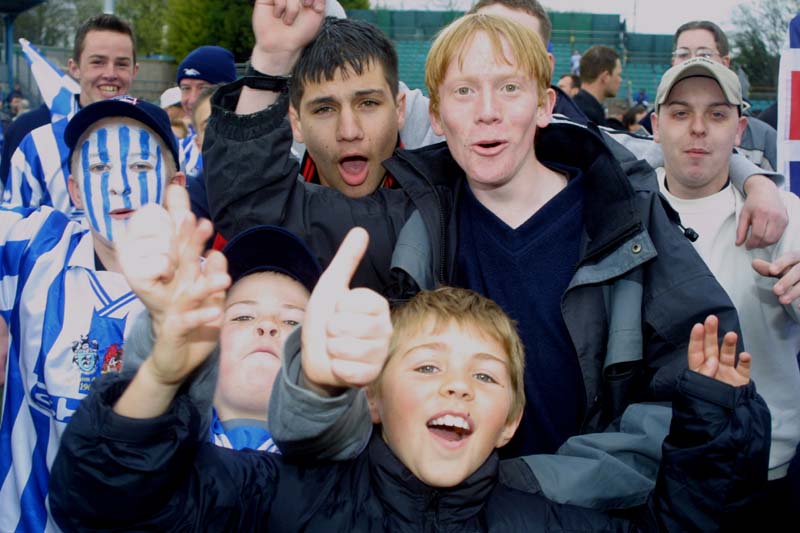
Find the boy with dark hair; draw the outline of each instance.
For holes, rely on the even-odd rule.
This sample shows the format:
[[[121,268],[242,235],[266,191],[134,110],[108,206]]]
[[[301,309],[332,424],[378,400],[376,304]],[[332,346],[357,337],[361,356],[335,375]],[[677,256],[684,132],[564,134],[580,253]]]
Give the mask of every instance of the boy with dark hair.
[[[115,15],[101,14],[87,19],[79,28],[76,34],[73,56],[68,62],[69,74],[80,84],[80,93],[76,95],[62,95],[69,100],[49,110],[48,122],[17,137],[22,140],[11,154],[4,146],[3,161],[9,161],[8,177],[4,176],[6,187],[3,197],[5,207],[36,207],[40,205],[50,206],[77,219],[82,218],[82,212],[76,211],[68,190],[67,183],[70,172],[67,147],[64,138],[65,126],[79,109],[92,103],[127,94],[138,71],[133,33],[129,24]]]
[[[387,177],[380,163],[392,153],[398,142],[397,131],[402,125],[404,98],[398,94],[398,61],[394,46],[382,32],[370,24],[355,20],[328,18],[323,24],[312,45],[304,49],[292,72],[289,115],[295,140],[304,143],[311,159],[306,158],[303,173],[307,177],[313,164],[316,178],[310,180],[336,189],[351,197],[362,196],[385,184]],[[326,148],[338,142],[337,154],[326,153]],[[384,120],[379,120],[368,115],[377,115]],[[356,88],[351,85],[357,82],[361,87]]]
[[[307,151],[301,169],[305,180],[333,187],[351,197],[364,196],[382,184],[391,185],[380,163],[392,153],[398,142],[398,131],[403,123],[404,95],[398,93],[397,55],[389,39],[376,27],[364,22],[330,17],[325,21],[322,6],[301,10],[291,31],[286,31],[287,25],[272,15],[273,7],[256,4],[254,10],[254,30],[257,37],[247,74],[241,82],[224,87],[217,98],[223,99],[241,88],[236,114],[251,114],[273,104],[282,90],[291,90],[291,106],[284,107],[284,100],[276,111],[282,120],[288,111],[295,140],[305,144]],[[207,187],[226,187],[224,180],[207,179]],[[286,76],[291,73],[296,82],[289,85]],[[244,127],[255,129],[258,125],[249,121]],[[236,234],[220,227],[223,236]],[[262,72],[273,76],[266,83]],[[268,86],[278,92],[263,91]],[[304,47],[313,39],[312,46]]]
[[[0,313],[10,332],[6,387],[0,432],[0,509],[0,530],[53,531],[55,527],[47,513],[48,475],[63,429],[99,374],[119,371],[124,355],[124,336],[142,307],[120,272],[118,253],[129,217],[147,203],[161,203],[168,182],[184,183],[184,176],[177,171],[178,149],[166,113],[155,105],[126,96],[92,103],[77,113],[64,132],[71,169],[68,186],[74,204],[86,212],[82,224],[51,208],[0,210]]]
[[[51,507],[64,529],[170,529],[179,524],[188,529],[372,531],[567,529],[585,531],[631,528],[630,524],[595,511],[554,504],[543,497],[513,490],[499,481],[496,449],[508,441],[519,423],[524,402],[523,379],[525,356],[512,321],[495,303],[469,290],[450,288],[421,293],[394,314],[390,325],[387,302],[373,292],[349,288],[350,279],[367,246],[367,235],[358,228],[349,234],[312,294],[304,327],[286,349],[296,355],[300,336],[303,377],[308,386],[322,394],[339,394],[344,388],[368,385],[370,407],[377,429],[367,448],[353,460],[313,464],[284,462],[276,455],[257,452],[232,454],[208,444],[198,444],[198,412],[180,388],[189,373],[206,358],[221,315],[221,292],[229,281],[222,256],[211,254],[203,271],[196,262],[200,239],[189,236],[190,245],[181,247],[169,306],[156,320],[157,339],[153,351],[132,380],[109,379],[95,387],[91,399],[82,405],[68,430],[54,467]],[[767,447],[759,436],[770,416],[748,379],[749,355],[743,352],[735,366],[735,334],[727,335],[719,352],[714,318],[694,328],[689,349],[689,367],[681,378],[672,431],[666,442],[658,485],[637,527],[647,530],[714,529],[726,516],[724,512],[748,503],[750,483],[763,462]],[[741,476],[718,475],[735,465]]]

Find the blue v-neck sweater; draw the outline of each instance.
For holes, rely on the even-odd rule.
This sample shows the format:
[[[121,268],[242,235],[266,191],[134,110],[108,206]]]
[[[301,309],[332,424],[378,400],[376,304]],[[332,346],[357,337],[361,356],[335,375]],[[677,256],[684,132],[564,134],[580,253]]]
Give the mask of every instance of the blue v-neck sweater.
[[[456,279],[460,285],[474,290],[493,299],[518,323],[518,330],[526,352],[525,387],[527,403],[521,424],[514,438],[501,452],[508,457],[538,453],[554,453],[567,438],[578,433],[585,403],[583,383],[576,352],[561,314],[561,299],[575,271],[579,256],[580,239],[583,229],[583,192],[579,170],[548,164],[552,168],[570,174],[568,185],[517,229],[512,228],[479,203],[467,185],[458,208],[458,247]]]

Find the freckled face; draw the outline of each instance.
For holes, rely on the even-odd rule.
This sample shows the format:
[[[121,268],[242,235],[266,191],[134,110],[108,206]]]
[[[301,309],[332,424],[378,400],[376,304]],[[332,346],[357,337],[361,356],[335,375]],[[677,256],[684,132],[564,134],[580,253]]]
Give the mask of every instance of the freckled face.
[[[435,330],[430,325],[420,333],[399,344],[380,377],[379,386],[369,392],[373,419],[381,421],[383,438],[401,461],[417,478],[434,487],[448,487],[456,485],[473,473],[485,462],[494,448],[504,445],[513,436],[520,419],[508,420],[513,401],[513,389],[508,368],[508,356],[497,341],[471,328],[451,324]]]
[[[534,147],[534,140],[537,128],[548,126],[551,117],[550,108],[546,105],[547,97],[540,101],[536,80],[521,72],[514,62],[514,56],[507,42],[502,39],[502,54],[511,64],[498,60],[493,44],[487,35],[483,32],[476,34],[463,53],[463,62],[451,61],[439,90],[440,99],[439,114],[431,114],[431,122],[435,132],[446,137],[448,146],[454,158],[465,172],[472,190],[489,190],[501,188],[517,180],[528,180],[537,163]]]

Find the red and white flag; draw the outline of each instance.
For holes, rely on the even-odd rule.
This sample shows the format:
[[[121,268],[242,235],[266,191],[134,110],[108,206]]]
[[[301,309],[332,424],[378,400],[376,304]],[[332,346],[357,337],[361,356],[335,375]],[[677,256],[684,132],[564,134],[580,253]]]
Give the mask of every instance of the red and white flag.
[[[789,32],[788,45],[781,53],[778,89],[778,122],[777,126],[778,154],[778,171],[783,173],[792,192],[800,195],[800,13],[789,22]]]

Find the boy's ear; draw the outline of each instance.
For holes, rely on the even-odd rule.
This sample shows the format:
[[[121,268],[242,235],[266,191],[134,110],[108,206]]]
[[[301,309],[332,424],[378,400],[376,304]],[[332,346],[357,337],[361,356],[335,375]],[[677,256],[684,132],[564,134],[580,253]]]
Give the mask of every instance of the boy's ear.
[[[515,433],[521,421],[522,415],[522,409],[519,415],[515,419],[507,421],[496,442],[495,448],[499,448],[507,444],[511,439]]]
[[[186,177],[183,172],[177,171],[170,179],[169,184],[179,185],[185,188],[186,184]]]
[[[73,203],[78,209],[84,209],[81,196],[79,186],[71,174],[68,178],[68,192]]]
[[[444,132],[443,125],[440,119],[438,112],[434,112],[433,110],[429,108],[429,116],[431,127],[435,134],[439,136],[443,136]]]
[[[71,77],[80,82],[80,68],[78,62],[73,59],[74,58],[69,58],[67,64],[68,71]]]
[[[292,104],[289,107],[289,117],[293,135],[295,141],[300,143],[304,143],[303,137],[301,129],[301,125],[299,113]]]
[[[406,93],[399,91],[397,95],[396,102],[397,113],[398,119],[398,130],[401,130],[403,128],[405,121],[405,115]]]
[[[556,93],[552,88],[548,88],[545,92],[543,102],[539,107],[537,111],[536,124],[538,128],[543,128],[549,125],[552,119],[552,115],[556,100]]]
[[[379,393],[375,389],[375,385],[373,384],[364,388],[364,390],[368,403],[369,410],[373,424],[377,424],[381,423],[380,414],[378,406],[379,402]]]

